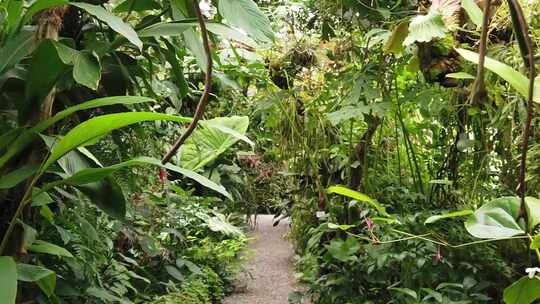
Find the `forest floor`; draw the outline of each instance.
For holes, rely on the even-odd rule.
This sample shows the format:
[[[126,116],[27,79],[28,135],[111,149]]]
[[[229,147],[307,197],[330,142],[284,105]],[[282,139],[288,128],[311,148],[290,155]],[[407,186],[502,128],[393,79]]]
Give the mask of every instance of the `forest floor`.
[[[277,227],[273,227],[273,215],[259,215],[257,218],[257,224],[251,233],[250,252],[247,256],[244,266],[244,271],[238,278],[236,293],[225,299],[224,304],[287,304],[289,293],[293,292],[297,286],[295,282],[294,275],[293,259],[294,253],[291,243],[286,240],[285,237],[289,229],[289,222],[283,219]]]

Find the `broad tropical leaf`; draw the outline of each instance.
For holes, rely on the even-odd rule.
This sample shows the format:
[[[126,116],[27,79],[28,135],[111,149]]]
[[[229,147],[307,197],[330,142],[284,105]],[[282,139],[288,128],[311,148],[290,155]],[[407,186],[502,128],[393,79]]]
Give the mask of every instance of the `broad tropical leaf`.
[[[265,43],[267,44],[273,42],[274,36],[269,19],[262,13],[256,3],[252,0],[220,0],[218,5],[219,13],[226,19],[228,23],[243,30],[247,33],[254,39],[259,42]]]
[[[36,240],[29,248],[29,250],[33,252],[49,254],[58,256],[63,257],[73,257],[73,255],[68,251],[64,248],[54,244],[44,241],[40,240]]]
[[[135,104],[153,101],[153,99],[137,96],[114,96],[112,97],[100,98],[85,102],[67,109],[44,121],[41,121],[39,124],[32,128],[23,132],[17,137],[15,141],[11,142],[8,149],[0,158],[0,169],[13,157],[19,153],[30,144],[39,134],[55,124],[56,123],[74,113],[84,110],[121,104],[126,105]]]
[[[338,185],[336,186],[332,186],[327,189],[327,193],[332,194],[337,194],[348,197],[361,202],[365,202],[369,204],[373,207],[383,216],[391,218],[391,216],[386,212],[385,208],[381,206],[378,202],[368,196],[364,194],[348,188],[343,186]]]
[[[232,197],[223,186],[219,185],[205,177],[188,169],[178,167],[171,164],[162,165],[160,161],[156,159],[147,157],[141,157],[107,167],[99,168],[90,168],[78,171],[71,176],[56,182],[51,183],[45,186],[42,191],[46,191],[54,187],[64,184],[80,187],[100,181],[119,170],[127,167],[145,165],[152,165],[162,167],[181,174],[208,188],[221,194],[230,199],[232,199]]]
[[[504,290],[504,302],[507,304],[528,304],[533,303],[540,298],[540,281],[537,277],[531,278],[525,276],[520,279]]]
[[[56,285],[56,275],[53,271],[43,267],[34,265],[24,264],[17,264],[18,281],[36,283],[40,288],[47,296],[51,296],[54,292]]]
[[[528,92],[529,82],[527,77],[511,67],[501,62],[486,56],[485,59],[485,68],[491,71],[496,74],[502,78],[506,81],[523,96],[526,98],[528,96]],[[467,50],[459,48],[455,50],[465,59],[473,63],[478,64],[479,59],[479,55],[477,53]],[[538,78],[535,80],[534,95],[534,101],[540,104],[540,82]]]
[[[442,219],[452,218],[457,217],[462,217],[471,215],[474,212],[471,210],[461,210],[459,211],[451,212],[439,215],[434,215],[429,217],[424,223],[425,224],[430,224],[438,221]]]
[[[196,129],[180,150],[179,165],[184,168],[194,170],[201,168],[215,159],[233,145],[240,140],[251,142],[244,137],[249,125],[249,118],[244,116],[233,116],[229,117],[216,118],[205,121]]]
[[[158,113],[148,112],[129,112],[125,113],[110,114],[96,117],[82,123],[75,127],[62,138],[54,148],[41,170],[43,172],[53,163],[61,157],[74,149],[113,131],[120,128],[133,124],[148,121],[160,120],[171,121],[182,123],[190,122],[192,119],[182,117]]]
[[[436,11],[431,11],[426,15],[419,15],[413,18],[409,25],[409,34],[406,38],[403,43],[406,46],[413,44],[415,42],[429,42],[437,38],[444,38],[448,31],[445,25],[441,14]]]
[[[519,213],[520,201],[518,197],[501,197],[493,200],[484,205],[474,212],[465,223],[465,227],[469,233],[475,237],[489,239],[506,238],[525,233],[521,226],[517,222],[517,218]]]
[[[100,6],[79,2],[71,2],[70,4],[78,7],[84,10],[91,15],[95,16],[95,17],[104,22],[112,29],[123,36],[140,49],[142,49],[142,42],[133,28],[129,24],[125,23],[122,19],[118,17],[113,15],[102,7]]]
[[[16,264],[12,257],[2,256],[0,259],[0,302],[7,304],[15,304],[17,293],[17,269]]]
[[[32,51],[32,47],[34,42],[34,32],[29,30],[22,30],[13,38],[7,41],[7,42],[0,50],[0,54],[3,54],[0,60],[0,76],[6,72]]]

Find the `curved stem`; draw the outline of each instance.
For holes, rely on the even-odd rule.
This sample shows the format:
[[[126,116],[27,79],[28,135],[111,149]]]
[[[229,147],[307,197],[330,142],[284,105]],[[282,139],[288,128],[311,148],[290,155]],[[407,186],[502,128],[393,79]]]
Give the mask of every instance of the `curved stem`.
[[[163,157],[162,164],[166,164],[177,153],[179,149],[191,135],[204,115],[205,110],[210,94],[211,89],[212,73],[213,64],[208,34],[204,18],[201,11],[197,0],[193,0],[193,2],[201,30],[204,48],[207,59],[207,63],[205,79],[204,91],[198,103],[193,120],[186,130],[174,144],[170,151]]]

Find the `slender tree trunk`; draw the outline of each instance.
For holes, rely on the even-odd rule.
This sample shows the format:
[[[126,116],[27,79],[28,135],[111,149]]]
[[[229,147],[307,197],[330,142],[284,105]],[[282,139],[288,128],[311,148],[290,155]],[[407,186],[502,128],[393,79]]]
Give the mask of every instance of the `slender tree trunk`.
[[[367,156],[370,148],[372,144],[372,140],[375,133],[377,129],[381,123],[381,119],[372,115],[365,114],[365,120],[368,126],[367,130],[363,134],[358,143],[356,144],[353,155],[351,157],[351,163],[358,162],[358,165],[354,168],[352,168],[351,175],[350,187],[353,189],[358,189],[362,183],[362,180],[364,176],[364,173],[367,168]]]

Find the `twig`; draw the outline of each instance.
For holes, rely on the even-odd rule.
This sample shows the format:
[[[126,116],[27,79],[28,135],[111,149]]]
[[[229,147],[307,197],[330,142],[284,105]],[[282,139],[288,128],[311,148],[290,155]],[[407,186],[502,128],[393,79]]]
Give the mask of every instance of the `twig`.
[[[162,164],[168,163],[173,156],[177,153],[179,149],[190,136],[196,128],[204,113],[210,94],[211,88],[212,74],[213,62],[212,60],[208,34],[204,18],[201,11],[197,0],[193,0],[193,2],[199,23],[201,29],[204,48],[207,59],[207,63],[205,79],[204,91],[198,103],[193,120],[186,130],[174,144],[172,148],[162,159]]]
[[[485,86],[485,60],[487,48],[487,39],[489,28],[490,14],[491,0],[486,0],[485,3],[484,13],[482,25],[482,29],[480,41],[479,52],[479,60],[477,74],[472,93],[471,94],[471,104],[476,105],[480,103],[485,100],[487,94]]]
[[[521,32],[523,46],[526,50],[526,56],[524,56],[524,60],[528,67],[529,73],[529,82],[527,108],[527,116],[523,131],[522,138],[523,141],[522,146],[521,165],[519,181],[520,181],[520,193],[521,203],[519,216],[523,218],[526,222],[528,221],[527,212],[525,204],[526,188],[526,171],[527,155],[529,143],[529,138],[533,113],[533,107],[534,87],[536,75],[534,53],[534,48],[529,35],[528,25],[524,17],[524,15],[518,2],[514,0],[508,0],[514,7],[518,24],[514,24],[514,27]]]

